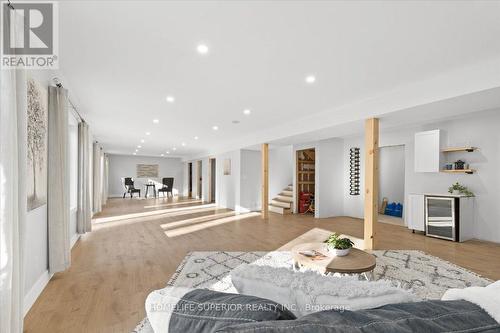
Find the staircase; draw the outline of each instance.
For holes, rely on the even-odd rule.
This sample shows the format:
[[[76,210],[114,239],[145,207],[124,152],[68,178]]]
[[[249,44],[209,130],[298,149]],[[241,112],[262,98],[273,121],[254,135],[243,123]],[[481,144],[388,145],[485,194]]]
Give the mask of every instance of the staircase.
[[[282,192],[272,199],[269,205],[269,211],[274,212],[280,214],[289,214],[292,212],[293,198],[293,185],[288,185]]]

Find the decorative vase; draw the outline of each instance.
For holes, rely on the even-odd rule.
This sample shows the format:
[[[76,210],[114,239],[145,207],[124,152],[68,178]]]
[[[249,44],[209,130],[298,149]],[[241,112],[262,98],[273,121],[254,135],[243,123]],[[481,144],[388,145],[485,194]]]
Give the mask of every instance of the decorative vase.
[[[451,194],[456,195],[460,195],[460,191],[458,190],[453,190],[453,193]]]

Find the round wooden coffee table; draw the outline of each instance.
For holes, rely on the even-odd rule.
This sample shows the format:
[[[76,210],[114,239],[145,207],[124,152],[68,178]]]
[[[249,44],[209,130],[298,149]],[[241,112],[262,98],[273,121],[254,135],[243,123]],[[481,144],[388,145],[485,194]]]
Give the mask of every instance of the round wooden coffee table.
[[[338,257],[329,252],[325,243],[306,243],[295,246],[291,251],[294,262],[296,268],[304,267],[318,271],[324,274],[332,273],[347,274],[358,274],[362,275],[368,280],[373,280],[373,271],[376,266],[376,261],[375,256],[359,249],[355,248],[351,248],[350,253],[346,256]],[[305,251],[316,251],[326,256],[326,257],[322,259],[309,257],[302,254],[300,254]]]

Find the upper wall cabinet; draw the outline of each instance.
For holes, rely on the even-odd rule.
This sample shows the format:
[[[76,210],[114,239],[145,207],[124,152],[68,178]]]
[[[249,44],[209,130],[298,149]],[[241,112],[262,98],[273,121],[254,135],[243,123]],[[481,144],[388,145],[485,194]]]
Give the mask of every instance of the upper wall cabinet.
[[[433,130],[431,131],[419,132],[415,134],[415,154],[414,158],[415,168],[415,172],[440,172],[441,162],[440,142],[441,140],[441,130]]]

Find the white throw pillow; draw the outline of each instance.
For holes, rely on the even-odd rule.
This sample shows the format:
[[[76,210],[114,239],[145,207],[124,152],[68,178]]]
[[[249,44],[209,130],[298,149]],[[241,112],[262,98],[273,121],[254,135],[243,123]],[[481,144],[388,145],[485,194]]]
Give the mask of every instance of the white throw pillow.
[[[500,280],[485,287],[479,287],[475,286],[462,289],[453,288],[446,291],[441,300],[458,300],[462,299],[473,303],[479,306],[500,324]]]
[[[323,275],[313,271],[295,271],[285,268],[244,264],[231,271],[232,282],[239,293],[249,295],[266,298],[284,305],[298,317],[324,310],[356,310],[374,308],[393,303],[411,302],[418,299],[412,293],[394,285],[389,281],[384,280],[374,281],[361,281],[355,276],[346,276],[340,277]]]

